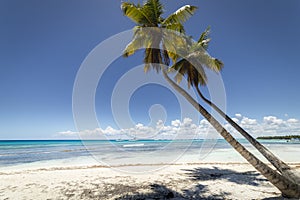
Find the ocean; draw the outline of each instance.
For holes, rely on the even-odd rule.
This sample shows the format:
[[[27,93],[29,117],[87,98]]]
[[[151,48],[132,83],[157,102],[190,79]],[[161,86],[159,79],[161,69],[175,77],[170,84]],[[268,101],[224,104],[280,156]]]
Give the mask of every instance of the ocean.
[[[64,165],[74,165],[78,164],[83,165],[91,164],[107,166],[142,164],[172,163],[185,162],[195,163],[196,162],[245,162],[242,157],[238,155],[226,141],[222,139],[216,139],[214,140],[146,140],[128,141],[106,140],[96,141],[92,140],[88,141],[74,140],[14,140],[0,141],[0,167],[15,167],[27,165],[50,166],[57,164]],[[300,142],[288,142],[284,140],[261,140],[263,144],[277,154],[282,156],[286,162],[300,162]],[[245,140],[238,140],[247,147],[251,145]]]

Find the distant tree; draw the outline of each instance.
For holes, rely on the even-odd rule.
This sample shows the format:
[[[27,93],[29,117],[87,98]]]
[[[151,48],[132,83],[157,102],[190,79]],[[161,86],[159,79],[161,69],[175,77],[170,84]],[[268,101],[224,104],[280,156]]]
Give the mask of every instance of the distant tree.
[[[300,141],[300,135],[288,135],[286,136],[261,136],[256,138],[259,139],[267,139],[271,140],[273,139],[284,140],[299,139]]]

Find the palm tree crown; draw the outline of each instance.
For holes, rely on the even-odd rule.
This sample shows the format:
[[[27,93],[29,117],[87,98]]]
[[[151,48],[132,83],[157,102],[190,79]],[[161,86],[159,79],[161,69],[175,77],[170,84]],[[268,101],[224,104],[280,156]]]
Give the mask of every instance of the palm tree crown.
[[[123,55],[127,57],[133,54],[138,50],[145,47],[144,61],[145,65],[144,69],[146,73],[152,66],[157,72],[161,69],[159,64],[170,65],[170,58],[175,62],[177,58],[176,49],[175,43],[177,45],[186,42],[178,38],[176,39],[181,41],[174,42],[174,37],[172,37],[161,30],[163,28],[181,33],[185,32],[184,28],[182,24],[191,16],[193,15],[197,8],[198,7],[187,5],[182,7],[175,12],[170,15],[166,18],[162,18],[163,11],[163,7],[159,0],[147,0],[143,5],[139,4],[136,5],[132,3],[128,2],[124,2],[121,4],[121,8],[125,16],[129,17],[133,21],[137,24],[134,28],[134,36],[132,41],[127,46],[125,50]],[[172,51],[162,50],[160,49],[172,49]]]
[[[219,72],[223,68],[224,64],[218,59],[212,57],[208,55],[206,51],[210,42],[211,38],[209,38],[210,27],[208,27],[200,36],[197,42],[192,42],[185,48],[186,50],[185,56],[173,65],[169,70],[171,72],[176,71],[177,73],[175,77],[177,84],[181,82],[183,76],[185,76],[187,80],[188,87],[192,86],[198,87],[198,85],[207,85],[207,77],[203,65],[211,69],[216,72]]]

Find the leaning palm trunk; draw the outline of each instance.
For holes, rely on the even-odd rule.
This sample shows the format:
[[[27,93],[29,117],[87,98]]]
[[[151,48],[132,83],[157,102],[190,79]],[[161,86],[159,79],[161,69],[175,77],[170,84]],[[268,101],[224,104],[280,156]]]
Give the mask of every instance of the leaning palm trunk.
[[[206,98],[204,96],[201,92],[199,88],[200,87],[196,87],[197,92],[201,98],[215,110],[232,126],[242,135],[263,155],[281,174],[297,184],[300,184],[300,177],[284,162],[278,158],[270,151],[255,139],[249,134],[241,127],[235,122],[218,107],[216,105]]]
[[[188,102],[192,104],[194,108],[198,110],[204,117],[231,146],[241,155],[256,169],[272,183],[276,187],[281,191],[283,196],[291,198],[300,198],[300,185],[296,184],[280,174],[258,159],[243,146],[224,128],[222,126],[218,121],[199,104],[184,90],[178,85],[168,77],[166,70],[162,70],[164,77],[171,86],[183,96],[185,97]]]

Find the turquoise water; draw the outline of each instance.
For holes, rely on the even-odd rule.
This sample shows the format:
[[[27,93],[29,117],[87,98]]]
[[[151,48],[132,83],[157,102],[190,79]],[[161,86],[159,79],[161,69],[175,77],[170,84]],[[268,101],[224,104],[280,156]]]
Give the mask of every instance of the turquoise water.
[[[174,159],[182,154],[198,154],[202,149],[202,152],[214,149],[230,149],[231,147],[227,144],[225,140],[219,139],[217,140],[180,140],[176,141],[164,140],[150,140],[128,141],[110,141],[106,140],[100,141],[63,140],[32,140],[0,141],[0,166],[7,166],[44,161],[66,159],[92,156],[100,160],[113,163],[118,160],[120,162],[127,161],[124,159],[132,159],[136,158],[140,161],[150,162],[154,156],[161,158],[162,162],[164,161],[164,157],[170,159]],[[266,145],[279,146],[299,146],[299,143],[287,142],[283,140],[267,140],[262,140],[262,143]],[[247,145],[246,140],[238,140],[243,144]]]

